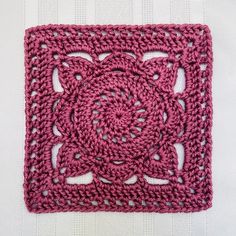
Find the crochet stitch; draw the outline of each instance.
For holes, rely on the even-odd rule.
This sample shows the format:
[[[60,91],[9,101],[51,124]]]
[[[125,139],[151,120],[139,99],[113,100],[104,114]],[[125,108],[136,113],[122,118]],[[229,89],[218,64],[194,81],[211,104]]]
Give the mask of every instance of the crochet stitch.
[[[38,213],[47,212],[72,211],[175,212],[191,212],[203,210],[212,206],[211,155],[212,100],[211,95],[212,60],[212,46],[210,33],[207,25],[172,25],[145,25],[141,26],[119,25],[98,25],[94,26],[66,25],[51,25],[34,27],[26,30],[25,39],[25,66],[26,128],[24,186],[25,202],[29,211]],[[184,162],[182,166],[177,148],[179,144],[184,150]],[[178,91],[176,87],[180,79],[185,80],[185,87]],[[179,75],[181,71],[185,74],[183,79]]]

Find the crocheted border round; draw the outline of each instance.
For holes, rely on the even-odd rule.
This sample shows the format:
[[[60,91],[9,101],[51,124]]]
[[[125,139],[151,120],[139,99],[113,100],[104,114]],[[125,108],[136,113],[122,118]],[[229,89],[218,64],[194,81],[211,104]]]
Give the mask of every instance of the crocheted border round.
[[[175,212],[191,212],[203,210],[212,206],[211,154],[212,142],[211,136],[212,116],[211,81],[212,73],[212,44],[209,29],[206,25],[190,25],[159,24],[161,25],[92,25],[88,26],[74,25],[51,25],[34,27],[26,30],[25,39],[25,71],[26,127],[24,185],[25,202],[29,211],[38,213],[47,212],[71,211]],[[181,68],[185,75],[185,88],[181,91],[174,91]],[[176,144],[181,144],[184,151],[184,164],[180,165]],[[81,184],[74,181],[78,177],[82,177]],[[90,174],[90,181],[83,177]]]

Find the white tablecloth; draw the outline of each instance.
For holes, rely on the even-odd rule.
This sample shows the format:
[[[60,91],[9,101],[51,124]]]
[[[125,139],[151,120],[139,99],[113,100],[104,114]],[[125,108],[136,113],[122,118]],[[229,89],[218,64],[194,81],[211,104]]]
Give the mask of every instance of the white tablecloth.
[[[236,111],[236,38],[235,26],[236,20],[236,1],[208,0],[113,0],[0,0],[0,7],[0,134],[0,236],[13,236],[17,235],[26,236],[58,236],[62,235],[101,236],[170,236],[200,236],[204,235],[219,236],[231,236],[236,235],[236,148],[236,127],[235,123]],[[34,25],[51,23],[78,24],[116,24],[171,23],[207,23],[212,30],[214,53],[213,97],[214,111],[213,140],[213,173],[214,195],[213,206],[210,210],[198,213],[182,214],[133,213],[72,213],[36,214],[28,213],[24,205],[22,184],[23,180],[24,134],[24,88],[23,41],[24,29]]]

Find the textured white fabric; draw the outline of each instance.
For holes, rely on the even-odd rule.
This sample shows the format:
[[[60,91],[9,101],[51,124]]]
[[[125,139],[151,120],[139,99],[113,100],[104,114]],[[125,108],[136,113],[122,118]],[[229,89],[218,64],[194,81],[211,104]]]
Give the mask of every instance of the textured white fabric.
[[[1,31],[0,44],[0,128],[0,236],[14,236],[18,235],[29,236],[70,236],[74,235],[89,236],[166,236],[200,236],[204,235],[219,236],[231,236],[236,235],[235,221],[236,217],[236,150],[234,146],[236,142],[235,108],[236,102],[236,34],[235,30],[236,14],[236,1],[206,0],[91,0],[0,0],[0,27]],[[82,24],[131,24],[154,23],[206,23],[212,29],[214,53],[213,101],[214,107],[213,148],[213,169],[214,199],[212,209],[201,213],[179,214],[133,213],[65,213],[43,214],[39,215],[28,213],[24,206],[22,185],[23,179],[24,131],[24,78],[23,55],[23,39],[24,29],[34,25],[51,23]]]

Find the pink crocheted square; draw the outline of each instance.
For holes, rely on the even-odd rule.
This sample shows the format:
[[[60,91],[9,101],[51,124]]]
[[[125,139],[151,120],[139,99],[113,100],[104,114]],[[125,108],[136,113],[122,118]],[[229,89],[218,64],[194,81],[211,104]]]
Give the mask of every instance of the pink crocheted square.
[[[212,59],[212,46],[210,33],[207,25],[146,25],[140,26],[118,25],[89,26],[69,25],[49,25],[27,29],[25,37],[25,58],[26,80],[25,90],[26,100],[26,135],[24,181],[25,202],[30,212],[82,211],[167,212],[190,212],[203,210],[212,206],[211,155],[212,100],[211,95]]]

